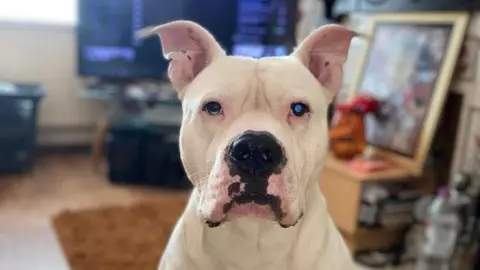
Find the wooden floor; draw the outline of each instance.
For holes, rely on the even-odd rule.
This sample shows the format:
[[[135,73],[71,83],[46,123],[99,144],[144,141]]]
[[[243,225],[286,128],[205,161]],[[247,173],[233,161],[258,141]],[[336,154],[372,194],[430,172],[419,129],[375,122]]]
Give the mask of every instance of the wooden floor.
[[[171,193],[154,189],[125,187],[110,184],[103,173],[93,171],[88,154],[59,154],[38,159],[34,171],[25,175],[4,176],[0,178],[0,270],[67,270],[68,268],[50,222],[52,215],[64,210],[95,207],[100,206],[129,204],[136,201],[176,195]]]
[[[0,177],[0,228],[15,228],[43,224],[49,221],[52,215],[66,209],[74,209],[107,205],[128,204],[135,201],[163,196],[172,196],[172,194],[154,189],[125,187],[110,184],[106,179],[105,174],[93,171],[88,154],[63,154],[38,159],[36,167],[31,174]]]

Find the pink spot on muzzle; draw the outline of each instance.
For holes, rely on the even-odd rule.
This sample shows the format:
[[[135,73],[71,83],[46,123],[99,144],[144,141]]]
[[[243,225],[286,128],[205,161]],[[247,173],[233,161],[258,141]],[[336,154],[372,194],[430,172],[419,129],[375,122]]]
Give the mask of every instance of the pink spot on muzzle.
[[[206,186],[204,199],[201,206],[202,212],[206,221],[215,223],[227,220],[233,220],[245,216],[251,216],[279,222],[281,225],[286,227],[294,225],[295,221],[290,209],[288,194],[283,174],[273,175],[267,179],[268,184],[265,196],[269,198],[269,204],[260,204],[253,202],[237,203],[236,198],[245,194],[245,183],[240,182],[240,176],[230,176],[228,170],[223,170],[216,182]]]
[[[208,220],[217,222],[222,221],[226,218],[225,208],[230,202],[231,204],[232,199],[229,195],[229,188],[232,184],[236,183],[240,183],[240,176],[232,176],[228,173],[228,169],[222,169],[221,171],[220,178],[213,183],[205,187],[205,195],[203,203],[201,207],[205,219]],[[240,184],[238,192],[235,192],[234,196],[237,196],[241,192],[243,192],[243,188]]]
[[[289,203],[288,192],[285,183],[285,178],[283,174],[276,174],[269,177],[268,182],[267,190],[267,194],[272,195],[280,199],[281,203],[281,209],[284,215],[281,220],[279,220],[280,223],[286,225],[290,225],[294,223],[293,217],[289,208]]]

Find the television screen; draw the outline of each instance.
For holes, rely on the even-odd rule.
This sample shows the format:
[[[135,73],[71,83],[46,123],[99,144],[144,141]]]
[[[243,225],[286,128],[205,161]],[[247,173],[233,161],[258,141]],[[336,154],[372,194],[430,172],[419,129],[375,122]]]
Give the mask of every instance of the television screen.
[[[239,55],[257,57],[273,55],[283,55],[289,53],[294,44],[294,32],[295,0],[174,0],[79,0],[79,23],[77,35],[78,45],[78,71],[81,76],[90,76],[111,79],[145,79],[162,80],[166,79],[167,62],[162,55],[159,38],[137,39],[135,35],[136,31],[148,26],[156,25],[179,19],[185,19],[195,21],[208,29],[227,52]]]
[[[251,56],[256,58],[268,56],[280,56],[289,54],[295,44],[295,29],[296,1],[290,0],[265,0],[261,1],[255,0],[237,0],[236,26],[235,31],[232,37],[233,41],[232,54],[237,55]]]
[[[135,38],[135,32],[146,26],[164,23],[181,17],[183,12],[183,4],[181,0],[170,1],[148,0],[79,0],[78,48],[78,65],[80,75],[116,79],[128,79],[135,78],[156,79],[163,80],[167,63],[162,57],[159,39],[139,39]]]

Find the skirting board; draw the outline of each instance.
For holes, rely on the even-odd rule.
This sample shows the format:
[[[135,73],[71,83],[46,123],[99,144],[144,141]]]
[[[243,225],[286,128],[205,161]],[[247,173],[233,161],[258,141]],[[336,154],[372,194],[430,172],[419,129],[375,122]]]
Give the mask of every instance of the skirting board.
[[[84,145],[91,145],[93,138],[95,127],[93,126],[39,126],[37,132],[37,146],[41,147],[50,146],[61,146]]]

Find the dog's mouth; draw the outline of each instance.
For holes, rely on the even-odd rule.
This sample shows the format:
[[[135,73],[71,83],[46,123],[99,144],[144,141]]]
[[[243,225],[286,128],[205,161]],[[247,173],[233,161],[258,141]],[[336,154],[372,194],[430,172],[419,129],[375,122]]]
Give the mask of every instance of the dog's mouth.
[[[263,218],[271,219],[272,218],[279,222],[286,216],[281,207],[281,201],[279,197],[273,195],[258,193],[250,193],[252,194],[243,193],[233,198],[229,203],[225,204],[223,209],[224,213],[237,216],[242,216],[248,214],[256,216]]]
[[[216,213],[208,218],[205,219],[206,224],[211,228],[219,227],[222,223],[242,217],[249,216],[257,217],[263,219],[275,221],[282,227],[285,228],[295,226],[301,218],[301,214],[296,220],[288,209],[288,203],[286,198],[280,195],[273,194],[262,192],[254,192],[248,191],[245,187],[239,188],[245,184],[243,184],[238,182],[230,184],[228,191],[228,199],[219,204],[217,204]]]
[[[210,228],[214,228],[219,226],[230,219],[233,219],[245,216],[252,216],[275,221],[283,228],[288,228],[296,225],[301,218],[301,216],[293,222],[289,221],[293,219],[286,213],[282,210],[282,206],[281,199],[277,196],[266,194],[255,193],[253,194],[241,194],[229,202],[224,204],[222,209],[225,214],[224,218],[218,221],[214,221],[207,219],[205,221]]]

